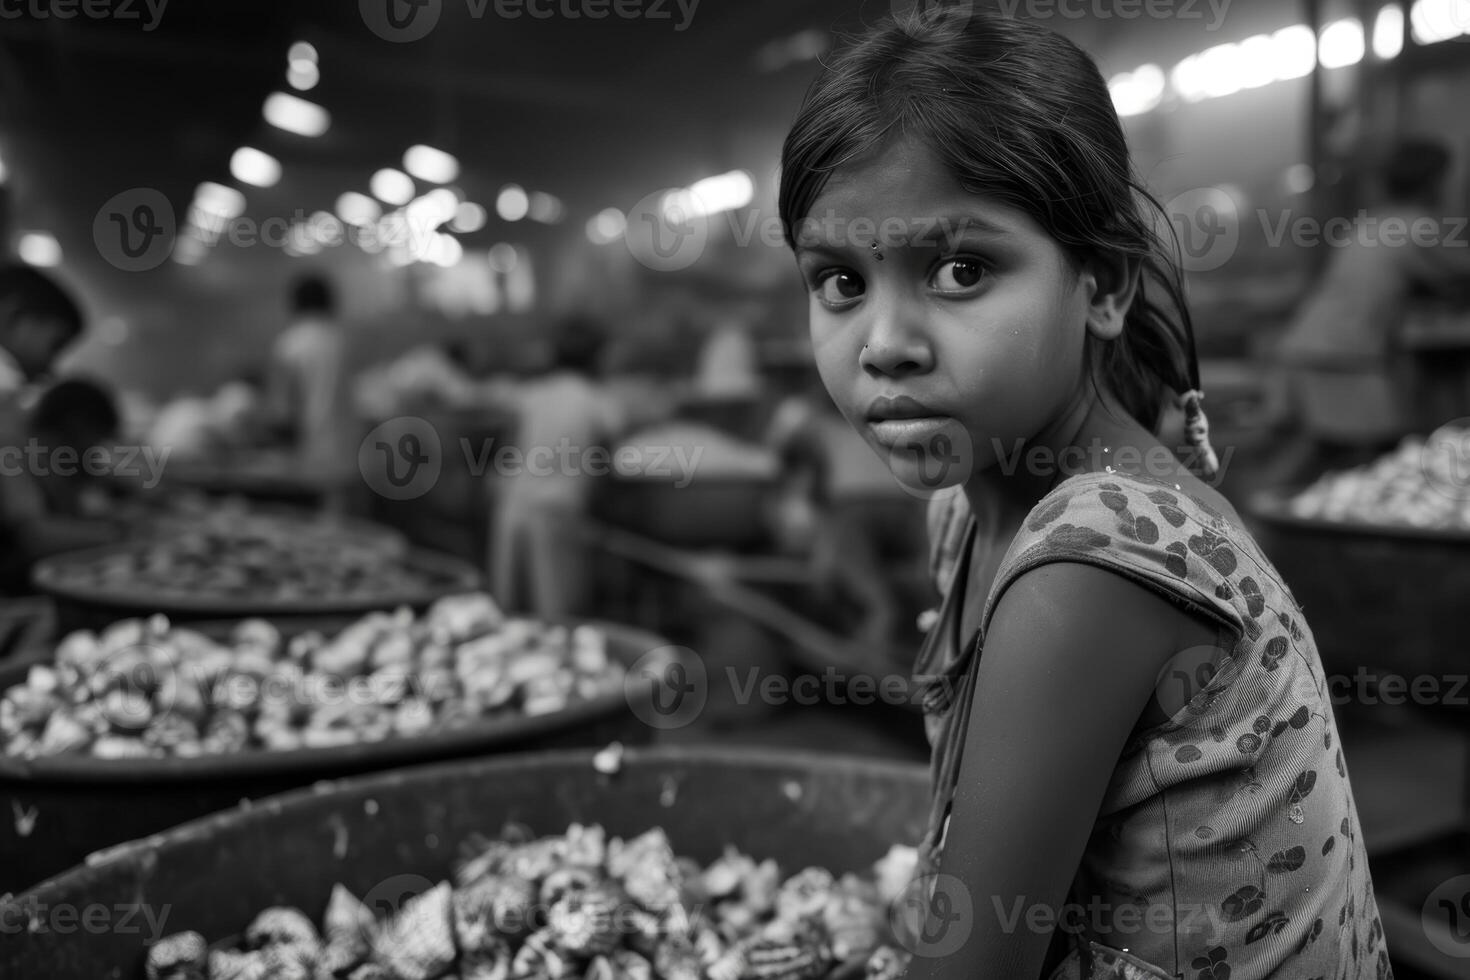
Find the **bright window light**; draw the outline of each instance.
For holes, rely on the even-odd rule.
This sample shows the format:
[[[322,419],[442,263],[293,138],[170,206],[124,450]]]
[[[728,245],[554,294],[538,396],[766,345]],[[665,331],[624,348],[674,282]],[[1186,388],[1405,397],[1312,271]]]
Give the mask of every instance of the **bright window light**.
[[[626,219],[622,212],[615,208],[606,208],[588,221],[586,231],[588,239],[594,244],[601,245],[609,244],[621,238],[626,230]]]
[[[281,164],[273,157],[255,148],[246,146],[238,148],[231,157],[230,168],[232,175],[240,182],[263,188],[274,186],[281,178]]]
[[[370,180],[370,189],[373,195],[385,203],[396,206],[404,205],[413,199],[415,190],[412,179],[401,171],[391,168],[384,168],[377,171]]]
[[[56,238],[47,232],[29,232],[20,236],[17,246],[17,253],[20,259],[28,265],[40,267],[53,267],[59,265],[62,259],[62,250]]]
[[[405,171],[412,176],[427,183],[447,184],[456,179],[460,171],[460,164],[454,156],[442,150],[426,145],[414,145],[406,151],[403,160]]]
[[[263,116],[268,123],[282,130],[307,137],[317,137],[325,133],[330,126],[330,115],[323,107],[296,96],[281,92],[275,92],[268,96],[263,107]]]
[[[195,190],[193,206],[206,215],[228,221],[239,216],[245,211],[245,197],[239,190],[213,182],[202,182]]]
[[[315,87],[320,79],[320,71],[316,64],[311,62],[292,62],[287,71],[287,81],[295,90],[306,91]]]
[[[1318,59],[1323,68],[1333,69],[1351,66],[1360,62],[1364,56],[1366,48],[1362,23],[1353,17],[1333,22],[1323,29],[1318,43]]]
[[[487,218],[486,208],[477,203],[467,201],[458,204],[451,225],[452,230],[461,233],[471,233],[479,231],[485,226]]]
[[[497,213],[504,221],[513,222],[521,220],[529,215],[530,205],[529,196],[524,189],[517,185],[512,184],[503,187],[497,198],[496,207]]]
[[[1376,56],[1384,60],[1390,60],[1398,56],[1402,51],[1404,18],[1402,6],[1395,4],[1389,4],[1380,10],[1375,21],[1373,33],[1373,49]]]
[[[361,193],[350,191],[342,194],[337,200],[335,210],[338,217],[347,224],[359,227],[372,226],[381,216],[381,206],[371,198]]]
[[[1317,40],[1311,28],[1305,25],[1294,25],[1275,32],[1272,36],[1276,67],[1275,80],[1284,81],[1307,76],[1315,69],[1317,54]]]
[[[1426,45],[1452,40],[1466,34],[1470,34],[1470,0],[1418,0],[1412,6],[1410,14],[1412,36],[1417,44]]]

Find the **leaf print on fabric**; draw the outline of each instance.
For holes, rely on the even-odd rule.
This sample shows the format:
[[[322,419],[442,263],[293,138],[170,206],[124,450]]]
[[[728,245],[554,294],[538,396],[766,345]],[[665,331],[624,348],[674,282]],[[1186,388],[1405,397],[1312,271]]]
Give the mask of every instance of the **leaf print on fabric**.
[[[1278,613],[1278,620],[1282,626],[1289,632],[1293,639],[1299,643],[1303,640],[1304,636],[1299,626],[1288,613],[1283,611]]]
[[[1247,733],[1240,736],[1237,742],[1237,748],[1242,754],[1251,755],[1260,749],[1262,744],[1261,738],[1257,735],[1253,733]]]
[[[1118,492],[1104,490],[1099,497],[1104,506],[1113,511],[1120,514],[1124,512],[1128,509],[1128,500],[1126,496]]]
[[[1223,726],[1217,725],[1211,728],[1210,731],[1211,737],[1218,743],[1224,743],[1226,735]]]
[[[1054,521],[1064,513],[1070,502],[1071,497],[1058,495],[1045,502],[1036,509],[1027,525],[1030,530],[1038,531]]]
[[[1246,941],[1248,945],[1259,941],[1267,936],[1280,933],[1288,923],[1288,917],[1281,911],[1272,911],[1262,922],[1258,923],[1249,930]]]
[[[1278,737],[1290,727],[1290,724],[1288,720],[1283,720],[1276,723],[1276,724],[1272,729],[1272,737],[1274,738]]]
[[[1276,852],[1267,863],[1267,869],[1270,873],[1277,874],[1289,873],[1299,870],[1306,861],[1306,849],[1300,846],[1296,846],[1288,849]]]
[[[1156,524],[1147,517],[1139,516],[1134,523],[1134,529],[1138,541],[1146,545],[1152,545],[1158,542],[1160,536],[1160,532]]]
[[[1216,834],[1215,828],[1205,825],[1197,828],[1195,832],[1196,837],[1202,840],[1210,840],[1214,838]]]
[[[1093,529],[1069,524],[1062,524],[1050,531],[1046,539],[1049,544],[1059,549],[1094,550],[1107,547],[1111,542],[1109,537]]]
[[[1265,602],[1264,597],[1258,585],[1252,577],[1247,576],[1241,580],[1240,585],[1241,594],[1245,598],[1249,615],[1254,618],[1261,616],[1265,608]]]
[[[1175,754],[1176,761],[1180,763],[1185,764],[1197,761],[1203,757],[1201,750],[1196,745],[1184,745],[1179,748]]]
[[[1147,498],[1157,505],[1177,505],[1178,499],[1176,496],[1164,490],[1154,490],[1147,493]]]
[[[1209,563],[1222,575],[1230,575],[1237,569],[1237,561],[1234,551],[1226,541],[1213,531],[1205,530],[1198,535],[1191,536],[1188,540],[1189,550]]]
[[[1115,493],[1122,493],[1122,487],[1113,482],[1107,482],[1099,484],[1100,491],[1109,491]]]
[[[1329,837],[1323,844],[1321,853],[1324,857],[1331,853],[1335,849],[1336,843],[1336,837]]]
[[[1239,922],[1253,915],[1264,907],[1266,895],[1263,890],[1255,886],[1247,885],[1234,892],[1222,902],[1221,908],[1227,922]]]
[[[1227,961],[1229,952],[1223,947],[1214,947],[1204,956],[1196,957],[1191,964],[1192,968],[1199,971],[1195,980],[1230,980],[1231,970]]]
[[[1264,734],[1267,730],[1271,728],[1271,724],[1270,719],[1266,716],[1262,715],[1257,717],[1253,723],[1253,731],[1257,734]]]
[[[1310,710],[1303,704],[1291,717],[1288,722],[1293,729],[1300,729],[1306,726],[1310,719]]]
[[[1341,750],[1339,749],[1336,754],[1336,767],[1340,777],[1346,778],[1346,773],[1344,759]]]
[[[1319,917],[1315,921],[1312,927],[1305,934],[1301,943],[1298,948],[1298,955],[1304,953],[1308,947],[1316,941],[1322,933],[1324,928],[1323,920]]]
[[[1313,769],[1302,773],[1297,779],[1288,801],[1294,804],[1301,802],[1310,795],[1317,782],[1317,773]],[[1343,825],[1346,826],[1346,818]]]
[[[1169,572],[1179,578],[1184,579],[1188,578],[1188,568],[1186,560],[1187,550],[1181,542],[1175,542],[1166,546],[1165,555],[1162,560],[1165,567]]]
[[[1185,523],[1187,518],[1183,511],[1176,507],[1168,504],[1161,504],[1158,509],[1160,514],[1168,524],[1175,528],[1181,528]]]
[[[1287,639],[1283,636],[1277,636],[1268,641],[1260,659],[1261,665],[1268,671],[1275,671],[1288,652],[1289,646]]]
[[[1224,601],[1229,601],[1234,597],[1234,593],[1228,582],[1217,585],[1215,592],[1215,597]]]

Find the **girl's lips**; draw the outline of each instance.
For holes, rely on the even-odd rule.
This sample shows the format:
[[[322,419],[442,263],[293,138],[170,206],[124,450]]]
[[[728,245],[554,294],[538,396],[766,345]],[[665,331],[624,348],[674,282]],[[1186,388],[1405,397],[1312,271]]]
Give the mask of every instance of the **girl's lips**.
[[[917,446],[922,449],[932,449],[936,439],[947,431],[953,420],[946,416],[927,416],[923,417],[895,419],[877,419],[869,421],[869,427],[880,444],[890,449]]]

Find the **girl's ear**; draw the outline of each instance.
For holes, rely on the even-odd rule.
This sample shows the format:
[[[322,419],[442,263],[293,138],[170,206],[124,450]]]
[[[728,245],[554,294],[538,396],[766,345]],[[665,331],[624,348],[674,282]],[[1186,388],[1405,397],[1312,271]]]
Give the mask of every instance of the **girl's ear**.
[[[1087,325],[1088,332],[1099,340],[1112,341],[1121,334],[1127,314],[1137,293],[1142,269],[1142,260],[1136,256],[1124,255],[1090,257],[1084,264],[1082,283],[1088,294],[1088,308]]]

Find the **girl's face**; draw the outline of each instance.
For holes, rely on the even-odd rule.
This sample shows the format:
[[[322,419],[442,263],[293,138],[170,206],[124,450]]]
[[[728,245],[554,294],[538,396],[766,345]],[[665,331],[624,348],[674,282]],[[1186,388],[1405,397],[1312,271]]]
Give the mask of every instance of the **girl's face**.
[[[846,418],[886,460],[903,485],[930,490],[960,484],[1057,424],[1087,393],[1084,345],[1090,319],[1105,334],[1107,315],[1100,316],[1097,277],[1078,266],[1036,222],[1021,211],[967,192],[927,148],[900,140],[868,160],[833,175],[797,235],[797,262],[810,294],[810,329],[818,368],[829,393]]]

